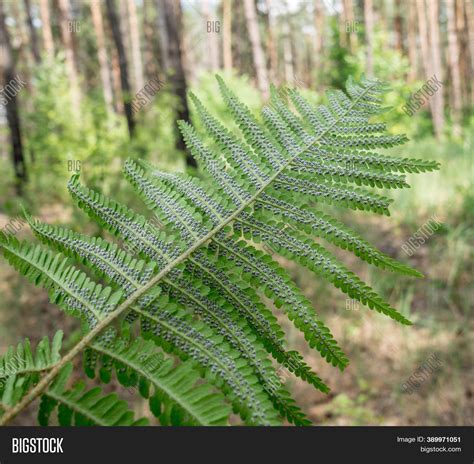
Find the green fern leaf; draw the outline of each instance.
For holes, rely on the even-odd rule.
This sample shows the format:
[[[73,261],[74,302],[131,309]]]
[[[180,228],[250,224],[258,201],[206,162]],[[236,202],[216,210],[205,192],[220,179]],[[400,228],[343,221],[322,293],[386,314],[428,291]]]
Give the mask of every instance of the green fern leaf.
[[[47,341],[42,341],[34,358],[27,341],[0,359],[2,422],[7,421],[41,393],[40,423],[45,425],[56,408],[61,425],[138,425],[124,401],[95,389],[86,392],[81,382],[68,391],[66,387],[71,369],[69,361],[83,349],[85,374],[109,382],[113,370],[122,385],[136,388],[163,425],[214,425],[227,423],[231,408],[249,425],[277,425],[284,419],[299,426],[310,424],[277,375],[269,354],[281,365],[322,392],[330,390],[297,352],[287,349],[284,333],[271,307],[280,308],[326,361],[343,370],[349,362],[328,328],[319,319],[310,303],[272,255],[279,255],[296,262],[369,307],[405,325],[410,322],[315,240],[315,236],[350,252],[374,266],[412,276],[421,276],[416,270],[382,253],[349,227],[314,206],[328,205],[388,215],[392,200],[369,189],[409,188],[404,173],[426,172],[440,168],[437,162],[380,155],[369,150],[386,148],[408,141],[404,135],[389,135],[380,119],[387,109],[380,106],[387,87],[374,79],[348,80],[345,91],[327,91],[327,104],[314,107],[294,89],[287,90],[284,99],[273,87],[270,105],[263,110],[259,121],[218,76],[220,91],[239,132],[226,129],[194,94],[190,95],[210,144],[188,122],[178,121],[185,143],[202,169],[202,178],[162,172],[143,162],[127,160],[123,173],[154,216],[150,219],[107,197],[80,184],[77,174],[67,185],[72,198],[94,220],[118,239],[118,244],[27,218],[33,231],[42,242],[63,254],[55,254],[38,246],[0,235],[3,256],[32,282],[49,290],[51,301],[86,322],[82,339],[63,359],[59,355],[60,335],[56,337],[50,350]],[[14,354],[26,365],[6,371]],[[86,267],[89,274],[108,283],[105,287],[74,266],[78,263]]]
[[[43,337],[33,352],[32,348],[28,339],[18,344],[16,348],[10,346],[4,355],[0,359],[0,408],[11,407],[18,403],[31,388],[38,383],[42,373],[51,370],[61,359],[60,351],[62,343],[63,331],[57,331],[54,336],[51,343],[47,337]]]
[[[91,344],[89,349],[102,358],[101,378],[110,379],[111,360],[116,371],[119,380],[125,387],[137,387],[142,396],[149,399],[152,410],[162,425],[226,425],[231,410],[224,400],[224,396],[211,388],[209,384],[198,382],[200,376],[198,371],[193,367],[193,363],[189,361],[174,367],[172,359],[166,358],[156,350],[154,343],[139,338],[128,344],[122,338],[117,338],[107,344],[95,342]],[[88,376],[94,377],[94,364],[87,363]],[[150,391],[151,386],[155,391]]]
[[[88,426],[92,425],[109,426],[147,425],[149,420],[143,419],[135,421],[133,412],[129,410],[126,402],[119,399],[115,393],[103,396],[99,387],[86,391],[85,386],[82,382],[78,383],[70,390],[66,390],[66,383],[72,371],[72,364],[67,364],[56,378],[52,385],[42,397],[38,415],[38,421],[40,425],[48,425],[53,411],[58,408],[58,423],[62,426]]]

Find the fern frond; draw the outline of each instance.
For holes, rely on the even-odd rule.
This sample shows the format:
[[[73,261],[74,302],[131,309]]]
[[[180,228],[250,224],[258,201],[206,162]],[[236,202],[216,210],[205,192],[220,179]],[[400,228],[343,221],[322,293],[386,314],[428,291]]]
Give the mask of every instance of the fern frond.
[[[191,287],[185,281],[184,285],[188,285],[186,290],[183,289],[183,279],[173,273],[172,280],[165,279],[166,289],[172,288],[178,292],[178,302],[201,316],[206,323],[224,337],[233,348],[237,349],[253,368],[263,386],[265,392],[269,393],[273,400],[282,403],[283,399],[274,397],[275,393],[267,384],[272,376],[269,365],[259,347],[256,351],[253,345],[257,344],[250,339],[251,334],[238,326],[236,316],[230,318],[222,308],[222,304],[218,305],[214,304],[201,295],[196,295],[195,287]],[[150,203],[161,198],[167,199],[165,192],[160,192],[162,196],[141,176],[135,170],[131,162],[126,165],[128,169],[128,177],[134,179],[136,185],[141,185],[145,192],[144,196]],[[176,213],[175,217],[180,218],[180,213],[185,216],[180,223],[180,232],[188,240],[193,231],[199,232],[198,224],[191,215],[183,214],[183,209],[177,204],[172,203],[173,209]],[[148,241],[139,246],[143,253],[151,259],[159,255],[161,251],[152,243]],[[309,368],[304,368],[305,377],[321,390],[327,392],[328,388],[324,384],[316,375],[311,375]],[[100,212],[103,225],[108,224],[109,230],[113,231],[112,227],[115,222],[110,223],[110,216]],[[83,190],[83,202],[93,203],[94,193]],[[134,243],[142,244],[143,234],[135,234]],[[115,210],[125,211],[124,207],[115,203]],[[146,230],[151,227],[146,221],[141,221]],[[285,406],[283,408],[289,413],[296,409]],[[299,422],[298,417],[287,417],[294,422]],[[111,204],[110,200],[103,198],[104,204]],[[164,204],[163,209],[168,209],[172,205]],[[275,378],[270,382],[279,383]],[[228,310],[232,312],[232,307],[228,305]],[[282,347],[279,353],[284,353]],[[132,233],[137,229],[131,228]],[[181,287],[177,284],[181,280]],[[164,219],[168,219],[165,214]]]
[[[175,176],[165,175],[142,162],[151,176],[170,183],[185,197],[189,199],[191,203],[200,207],[202,212],[207,214],[214,221],[222,220],[222,207],[215,196],[202,184],[197,179],[181,176]],[[308,340],[316,338],[328,361],[337,363],[342,369],[345,365],[345,357],[334,341],[327,328],[319,321],[309,322],[315,318],[311,306],[306,302],[308,309],[303,305],[299,305],[298,312],[300,318],[296,318],[295,310],[290,311],[290,315],[304,332]],[[260,284],[266,282],[266,278],[282,280],[280,276],[275,276],[273,272],[265,266],[262,273],[262,262],[250,252],[246,258],[239,253],[241,249],[240,245],[227,238],[224,233],[218,233],[212,243],[211,248],[219,252],[233,263],[239,265],[244,273],[248,273],[252,276],[261,275],[263,280]],[[221,283],[225,282],[224,291],[236,286],[229,282],[227,274],[231,267],[223,265],[224,272],[213,268],[208,274],[210,279],[214,279]],[[317,388],[322,389],[320,379],[314,375],[307,376],[309,371],[306,365],[292,368],[296,375],[313,384]],[[291,301],[286,308],[294,307],[295,301],[301,297],[295,297],[292,288],[285,283],[280,282],[280,288]],[[287,355],[281,356],[281,350],[276,350],[272,347],[271,352],[278,361],[287,366],[295,363],[295,359],[290,359]],[[245,292],[233,290],[236,294],[234,299],[245,302],[245,307],[252,308],[251,304],[245,296]],[[268,347],[268,337],[264,342]],[[300,324],[303,319],[308,322]],[[243,287],[241,281],[238,286]],[[327,391],[323,386],[322,391]]]
[[[227,171],[225,164],[208,149],[199,138],[193,127],[188,123],[184,121],[178,121],[178,126],[180,129],[187,147],[198,161],[204,165],[207,171],[213,178],[231,203],[231,210],[250,201],[252,196],[251,185],[246,185],[247,189],[240,184],[247,184],[245,180],[233,178]]]
[[[87,275],[70,264],[69,260],[58,254],[54,254],[35,245],[24,242],[20,242],[13,237],[7,237],[0,233],[0,242],[4,256],[13,266],[33,283],[41,286],[49,291],[51,302],[56,304],[73,316],[80,317],[92,328],[107,316],[117,305],[123,294],[119,291],[115,292],[109,287],[105,287],[92,281]]]
[[[263,240],[281,255],[286,256],[306,267],[331,282],[351,297],[367,305],[370,309],[374,309],[405,325],[411,325],[411,322],[390,306],[367,285],[354,274],[349,271],[321,246],[299,234],[296,230],[290,235],[250,216],[246,216],[244,221],[239,219],[235,226],[236,230],[240,230],[244,236],[255,241]]]
[[[142,261],[138,261],[116,246],[99,238],[90,239],[86,237],[64,229],[39,223],[30,219],[31,226],[38,237],[50,244],[94,267],[97,272],[125,290],[125,295],[137,288],[148,278],[153,267],[148,266],[146,273],[140,275],[140,271],[144,266]],[[197,325],[190,320],[181,320],[182,316],[172,315],[162,310],[166,307],[170,312],[174,308],[168,304],[169,296],[162,295],[155,304],[151,304],[150,298],[146,298],[146,304],[150,308],[134,307],[133,313],[139,315],[146,321],[145,330],[159,337],[155,340],[160,344],[165,344],[172,339],[179,348],[177,354],[181,356],[190,356],[206,367],[217,370],[216,360],[221,357],[222,361],[232,363],[232,359],[228,359],[224,351],[220,352],[218,337],[214,337],[214,343],[210,340],[206,343],[200,335],[198,330],[203,330],[203,324]],[[198,302],[198,313],[205,312],[204,319],[211,327],[215,327],[236,348],[240,349],[248,361],[258,366],[262,378],[269,376],[268,365],[262,365],[262,356],[256,353],[251,342],[239,326],[218,306],[210,306],[207,300],[205,306],[196,296],[196,287],[190,287],[193,293],[194,303]],[[180,275],[175,275],[173,280],[166,279],[164,285],[176,287],[176,279],[180,279]],[[234,379],[223,374],[224,378],[235,384]],[[158,293],[155,289],[153,301],[157,300]],[[182,306],[182,301],[176,300]]]
[[[370,152],[347,149],[334,149],[318,147],[313,147],[308,150],[308,155],[302,155],[295,159],[291,164],[291,168],[297,170],[300,168],[305,171],[306,166],[310,169],[322,162],[331,165],[342,165],[350,169],[358,167],[374,172],[398,172],[417,173],[428,172],[439,169],[439,163],[434,161],[392,157]]]
[[[11,407],[18,403],[31,388],[38,383],[42,373],[49,371],[60,361],[61,357],[60,353],[62,342],[63,332],[59,330],[55,334],[51,342],[48,337],[43,337],[34,350],[31,347],[30,341],[27,339],[17,345],[16,349],[10,345],[5,354],[0,357],[0,408]]]
[[[245,139],[255,152],[258,160],[265,166],[278,170],[286,164],[289,159],[278,148],[272,140],[269,140],[268,136],[246,106],[240,102],[233,92],[228,88],[220,77],[216,76],[223,98],[243,134]]]
[[[234,306],[241,317],[248,322],[269,352],[280,362],[284,364],[293,363],[295,374],[307,380],[322,391],[326,392],[329,390],[315,374],[310,374],[310,369],[300,361],[296,361],[286,353],[283,347],[283,335],[277,324],[276,320],[271,314],[260,302],[257,296],[252,299],[242,289],[246,285],[236,276],[231,274],[232,266],[222,259],[214,258],[210,254],[206,255],[201,251],[196,253],[189,260],[188,269],[195,275],[197,271],[203,281],[212,288],[217,288],[227,301],[230,312]],[[186,238],[194,230],[198,235],[203,233],[189,215],[181,213],[185,201],[189,196],[183,194],[182,199],[174,193],[173,197],[168,196],[165,190],[159,188],[158,184],[146,176],[143,169],[139,169],[133,162],[129,161],[126,165],[126,175],[132,182],[140,196],[146,200],[151,210],[161,217],[165,223],[176,227]],[[203,211],[209,213],[214,220],[216,208],[215,201],[202,189],[196,200],[194,193],[187,192],[199,204],[203,205]],[[217,302],[220,306],[225,305],[224,301],[221,297]],[[170,209],[175,214],[167,214]],[[279,329],[275,333],[275,326]],[[187,208],[192,208],[188,203]],[[214,240],[214,244],[220,245]]]
[[[223,395],[216,391],[207,383],[199,383],[200,374],[193,366],[193,362],[188,361],[175,367],[172,358],[165,358],[163,354],[156,351],[155,343],[138,338],[128,344],[122,338],[116,338],[108,343],[93,342],[89,347],[91,352],[87,358],[94,361],[86,363],[86,373],[93,379],[98,361],[101,360],[100,377],[106,384],[110,380],[113,367],[121,384],[127,387],[136,387],[143,398],[149,398],[150,408],[162,425],[225,425],[231,412],[230,408],[226,403]]]
[[[311,347],[316,347],[323,357],[329,362],[343,370],[348,365],[348,360],[337,344],[329,330],[323,323],[316,318],[311,303],[306,299],[292,282],[285,270],[278,265],[269,255],[248,245],[237,236],[233,241],[221,236],[216,242],[221,248],[222,252],[226,254],[227,258],[240,266],[243,270],[242,277],[251,285],[262,292],[266,297],[271,298],[277,307],[284,309],[290,319],[298,329],[302,331]],[[299,373],[305,378],[304,370]]]
[[[301,173],[293,173],[289,175],[281,175],[274,183],[273,188],[286,194],[288,200],[297,193],[308,200],[319,201],[331,205],[333,204],[350,208],[356,210],[369,211],[390,216],[388,208],[393,201],[392,199],[358,188],[349,188],[345,187],[341,184],[326,184],[313,182]],[[269,192],[273,191],[269,188]]]
[[[49,290],[52,302],[88,323],[81,341],[59,360],[57,349],[37,365],[26,348],[22,349],[30,370],[17,370],[7,378],[2,392],[7,401],[0,423],[5,423],[43,392],[39,422],[45,424],[57,406],[60,423],[115,425],[135,423],[125,403],[96,389],[86,392],[80,383],[67,392],[66,386],[72,358],[85,349],[84,368],[91,378],[99,368],[101,380],[109,381],[113,369],[122,385],[135,388],[149,401],[150,409],[162,424],[226,424],[231,408],[249,425],[279,425],[282,417],[299,426],[310,423],[281,382],[268,355],[322,392],[329,390],[298,353],[287,349],[283,330],[270,308],[280,308],[324,359],[343,370],[349,362],[329,330],[318,317],[308,300],[272,255],[278,254],[302,265],[361,303],[406,325],[409,321],[313,238],[319,237],[376,266],[412,276],[421,276],[416,270],[385,255],[349,227],[314,206],[323,204],[388,215],[392,200],[369,189],[374,188],[408,188],[404,174],[439,169],[437,162],[385,156],[368,151],[405,143],[405,135],[388,135],[385,124],[377,119],[387,110],[380,105],[387,87],[374,79],[348,80],[345,92],[339,90],[327,92],[327,104],[314,107],[295,90],[287,91],[288,102],[272,89],[271,105],[262,110],[262,121],[257,120],[218,76],[219,89],[240,133],[226,129],[194,95],[190,95],[210,144],[187,121],[178,122],[186,144],[202,169],[202,178],[161,172],[143,162],[126,161],[123,173],[155,217],[151,220],[124,205],[80,184],[78,176],[73,176],[67,187],[75,202],[94,220],[121,242],[116,244],[27,218],[37,238],[63,254],[57,254],[0,234],[0,243],[4,256],[32,282]],[[106,280],[108,287],[98,284],[74,266],[75,261],[85,266],[95,278]],[[46,370],[42,378],[37,371],[44,365]],[[110,328],[117,321],[116,332]]]
[[[290,203],[277,197],[275,192],[274,195],[262,194],[256,202],[258,206],[264,211],[272,212],[273,216],[272,219],[282,218],[278,221],[288,225],[288,223],[301,228],[309,235],[314,235],[325,239],[343,249],[347,249],[354,252],[355,255],[368,262],[382,268],[386,268],[399,273],[419,277],[424,276],[414,269],[397,261],[381,252],[366,241],[354,231],[337,220],[319,211],[311,211],[305,205],[304,201]]]
[[[134,420],[134,413],[128,409],[128,405],[114,393],[103,396],[100,388],[96,388],[86,391],[84,383],[79,382],[70,390],[66,390],[66,383],[72,372],[72,364],[67,364],[56,378],[48,390],[42,397],[38,415],[38,421],[40,425],[48,425],[53,411],[58,410],[57,417],[60,426],[87,426],[91,425],[108,426],[119,426],[148,425],[148,419]]]
[[[188,356],[181,357],[185,359],[189,356],[205,368],[205,378],[220,388],[232,402],[234,408],[249,425],[275,425],[279,423],[267,393],[259,383],[245,359],[241,358],[241,355],[222,340],[222,336],[215,334],[210,327],[200,322],[190,325],[188,320],[184,319],[182,314],[153,313],[139,309],[134,309],[147,323],[142,329],[145,336],[152,335],[155,341],[166,350],[180,355],[180,351]]]
[[[118,235],[123,239],[129,241],[132,248],[134,247],[135,236],[139,236],[148,247],[144,250],[138,250],[140,252],[153,254],[153,259],[161,268],[179,256],[181,251],[180,244],[178,241],[172,241],[165,233],[161,232],[154,226],[147,222],[146,218],[135,213],[126,207],[94,191],[83,186],[79,182],[79,175],[74,175],[68,183],[68,189],[72,197],[83,210],[91,217],[98,221],[102,226],[107,228],[112,233]],[[158,254],[155,250],[160,250]]]

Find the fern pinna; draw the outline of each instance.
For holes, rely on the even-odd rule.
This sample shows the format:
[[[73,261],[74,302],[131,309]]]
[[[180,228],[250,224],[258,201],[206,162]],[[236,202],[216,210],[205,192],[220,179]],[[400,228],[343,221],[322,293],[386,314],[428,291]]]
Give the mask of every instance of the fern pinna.
[[[147,422],[134,419],[126,403],[114,394],[104,396],[98,387],[87,392],[83,383],[68,387],[72,359],[83,351],[85,374],[107,384],[114,373],[120,383],[149,400],[150,412],[164,425],[226,425],[232,413],[239,414],[243,422],[250,425],[310,424],[277,375],[278,363],[325,394],[330,390],[300,355],[286,347],[284,333],[271,309],[279,307],[325,360],[343,371],[349,361],[310,303],[283,268],[272,257],[275,253],[302,265],[363,304],[405,325],[410,322],[322,246],[325,241],[351,252],[372,265],[402,274],[420,277],[420,273],[381,252],[348,227],[318,208],[324,204],[389,215],[390,199],[367,188],[407,188],[404,172],[416,173],[438,169],[436,162],[384,156],[370,150],[405,143],[406,136],[388,135],[384,124],[372,118],[384,113],[380,100],[387,87],[374,79],[349,80],[345,91],[328,91],[328,104],[314,107],[294,88],[283,93],[272,89],[271,103],[264,108],[258,121],[217,76],[222,96],[239,130],[227,130],[194,95],[190,95],[208,142],[186,120],[178,123],[188,148],[200,165],[202,177],[163,172],[140,160],[127,160],[123,173],[152,213],[149,219],[81,184],[77,174],[67,184],[74,202],[105,229],[117,237],[117,243],[44,224],[26,215],[33,232],[48,248],[1,235],[2,251],[9,262],[33,282],[49,290],[51,301],[72,315],[83,319],[84,335],[72,349],[60,356],[60,336],[55,337],[52,352],[47,340],[40,343],[34,355],[27,341],[9,350],[0,362],[2,424],[6,423],[40,395],[39,423],[46,424],[55,410],[60,424],[132,425]],[[16,354],[23,361],[11,368],[11,361]]]

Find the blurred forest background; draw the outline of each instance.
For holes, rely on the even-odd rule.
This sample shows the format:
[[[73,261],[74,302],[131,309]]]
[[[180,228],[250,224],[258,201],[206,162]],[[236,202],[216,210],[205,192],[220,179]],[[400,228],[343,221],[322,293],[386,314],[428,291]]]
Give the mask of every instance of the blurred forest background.
[[[32,237],[21,218],[21,204],[43,221],[65,224],[89,233],[100,233],[72,204],[66,193],[67,179],[78,170],[86,183],[130,205],[132,196],[119,172],[125,157],[142,157],[168,170],[196,170],[176,130],[176,119],[194,119],[185,94],[189,87],[225,122],[230,122],[213,76],[218,71],[251,109],[257,112],[268,96],[270,84],[297,87],[315,104],[322,101],[327,87],[342,87],[347,77],[366,74],[389,82],[392,88],[385,101],[393,108],[384,116],[393,133],[407,133],[411,142],[388,153],[440,161],[442,170],[411,179],[411,190],[388,192],[396,198],[391,217],[375,217],[362,212],[339,212],[339,216],[385,252],[420,269],[427,277],[415,281],[372,269],[336,250],[337,255],[416,324],[405,328],[388,319],[349,303],[341,293],[298,268],[289,269],[352,361],[343,375],[308,350],[298,333],[288,327],[288,341],[300,350],[333,391],[326,397],[291,377],[287,380],[302,407],[316,424],[339,425],[457,425],[474,423],[473,325],[472,310],[473,237],[472,144],[474,133],[474,6],[469,0],[63,0],[0,0],[0,228],[14,229],[19,238]],[[35,344],[40,337],[63,327],[71,345],[79,334],[78,325],[49,303],[45,292],[35,289],[0,259],[0,353],[27,335]],[[441,361],[419,386],[406,392],[403,386],[433,354]],[[427,81],[434,79],[441,82],[420,108],[406,107]],[[424,223],[442,223],[414,248],[402,247]],[[16,423],[32,424],[34,419],[23,416]]]

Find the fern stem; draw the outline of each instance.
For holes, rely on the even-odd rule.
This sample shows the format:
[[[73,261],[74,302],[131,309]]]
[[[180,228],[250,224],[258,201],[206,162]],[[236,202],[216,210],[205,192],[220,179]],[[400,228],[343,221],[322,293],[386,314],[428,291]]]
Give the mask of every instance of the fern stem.
[[[376,84],[375,83],[365,88],[352,102],[340,116],[336,119],[310,143],[291,157],[256,191],[254,195],[242,204],[221,223],[179,256],[169,263],[154,277],[146,284],[135,291],[114,310],[104,318],[69,351],[48,374],[44,376],[36,386],[16,405],[6,411],[0,419],[0,426],[5,425],[14,418],[43,392],[66,364],[71,361],[99,334],[127,310],[142,296],[178,265],[188,258],[196,250],[210,240],[221,230],[234,220],[242,212],[257,199],[260,194],[297,158],[309,149],[326,134],[343,118],[349,113],[352,109]]]

